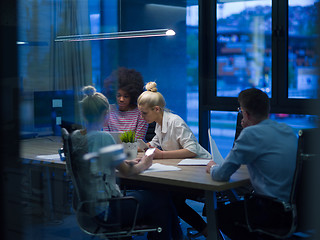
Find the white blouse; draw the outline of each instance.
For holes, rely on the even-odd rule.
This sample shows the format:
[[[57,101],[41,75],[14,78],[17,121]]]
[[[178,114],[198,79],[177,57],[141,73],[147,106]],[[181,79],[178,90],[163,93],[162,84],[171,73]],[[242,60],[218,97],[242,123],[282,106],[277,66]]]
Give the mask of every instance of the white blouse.
[[[165,151],[177,150],[182,149],[186,149],[196,154],[196,158],[211,158],[210,153],[203,148],[198,142],[196,138],[189,127],[181,117],[175,114],[165,111],[164,112],[162,123],[162,127],[158,124],[156,124],[155,131],[156,134],[150,143],[153,147],[161,147]]]

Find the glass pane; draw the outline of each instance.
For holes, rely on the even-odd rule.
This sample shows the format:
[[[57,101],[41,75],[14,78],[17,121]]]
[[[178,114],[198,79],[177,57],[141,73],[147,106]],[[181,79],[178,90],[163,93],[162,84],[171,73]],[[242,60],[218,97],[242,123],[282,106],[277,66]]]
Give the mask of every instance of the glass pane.
[[[317,127],[318,117],[318,116],[314,115],[310,115],[290,114],[286,114],[282,113],[284,114],[270,114],[270,119],[274,120],[278,122],[283,122],[289,125],[294,131],[297,135],[298,137],[298,133],[300,129],[314,128]]]
[[[141,73],[145,82],[156,81],[158,90],[165,97],[167,108],[182,117],[191,128],[197,137],[198,131],[198,10],[197,1],[193,1],[191,6],[188,1],[164,1],[165,4],[146,3],[144,9],[128,0],[126,5],[122,6],[122,11],[127,13],[121,17],[122,31],[150,29],[172,28],[177,34],[172,37],[126,39],[112,41],[101,41],[102,48],[108,50],[100,57],[103,64],[101,68],[101,75],[102,87],[109,74],[119,66],[123,66],[135,69]],[[110,92],[106,93],[111,103],[115,101],[115,97]],[[130,10],[135,7],[135,11]]]
[[[156,81],[159,89],[166,99],[168,108],[183,118],[190,126],[197,136],[198,132],[198,10],[197,1],[164,1],[157,4],[145,1],[143,8],[138,1],[122,0],[121,17],[116,13],[119,8],[117,0],[105,1],[91,0],[86,5],[86,1],[61,1],[19,2],[19,40],[30,44],[20,43],[19,48],[19,74],[21,81],[21,131],[36,134],[56,134],[50,125],[56,126],[53,117],[51,120],[51,110],[50,97],[51,91],[74,90],[78,95],[80,87],[86,84],[92,84],[101,92],[104,86],[104,80],[116,69],[121,66],[135,69],[141,73],[145,82]],[[119,31],[131,31],[170,28],[176,30],[176,36],[166,37],[95,41],[65,43],[58,43],[54,41],[57,36],[62,35],[107,33]],[[35,110],[34,92],[50,91],[46,97],[48,104],[47,122],[44,128],[34,122],[38,115]],[[115,101],[113,93],[107,95],[111,103]],[[72,10],[78,18],[71,18]],[[76,20],[72,24],[70,19]]]
[[[99,92],[103,90],[104,82],[111,72],[121,66],[135,69],[142,74],[145,82],[156,81],[159,89],[166,99],[168,108],[183,118],[197,136],[198,132],[198,0],[187,1],[165,0],[161,1],[119,0],[31,0],[29,1],[18,1],[18,26],[20,97],[20,129],[26,139],[20,142],[28,143],[43,137],[50,143],[59,138],[60,133],[59,124],[64,120],[74,121],[76,104],[74,97],[84,85],[93,84]],[[23,210],[20,215],[23,225],[13,230],[26,239],[55,239],[59,238],[70,239],[87,239],[91,237],[80,230],[72,209],[72,183],[63,168],[56,169],[32,162],[26,161],[21,189]],[[62,36],[104,33],[165,28],[171,28],[177,32],[175,37],[165,37],[59,43],[55,41],[57,36]],[[113,94],[107,96],[112,103]],[[56,153],[61,146],[60,141]],[[184,224],[184,232],[188,227]],[[117,12],[121,9],[122,13]]]
[[[198,5],[194,5],[197,3],[193,1],[193,5],[187,7],[186,24],[187,37],[186,56],[187,61],[186,65],[187,71],[187,89],[186,87],[187,96],[186,121],[189,126],[198,139],[199,128],[198,127],[199,105],[198,82]]]
[[[315,0],[307,0],[303,1],[297,0],[289,0],[288,35],[288,78],[289,82],[288,93],[289,98],[317,98],[317,94],[319,75],[317,71],[316,66],[319,60],[319,56],[316,51],[318,31],[317,18],[318,17],[317,8],[314,4],[319,1]]]
[[[264,91],[271,97],[271,60],[272,56],[271,49],[272,7],[271,0],[264,0],[260,1],[233,1],[217,4],[217,83],[217,96],[236,97],[241,90],[250,87],[260,88]]]
[[[235,138],[237,117],[237,112],[217,111],[211,111],[211,126],[211,134],[217,145],[221,155],[225,158],[231,149]],[[313,128],[317,127],[318,117],[314,115],[308,115],[286,114],[270,114],[270,119],[279,122],[283,122],[289,125],[297,135],[300,129]]]

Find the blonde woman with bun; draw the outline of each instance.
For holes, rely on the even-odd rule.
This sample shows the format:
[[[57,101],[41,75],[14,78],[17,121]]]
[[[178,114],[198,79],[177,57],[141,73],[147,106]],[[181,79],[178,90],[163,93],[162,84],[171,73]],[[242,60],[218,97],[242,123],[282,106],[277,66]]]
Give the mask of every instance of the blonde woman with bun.
[[[135,208],[132,203],[115,203],[111,201],[108,207],[107,199],[115,197],[121,197],[122,194],[116,182],[115,168],[109,168],[108,159],[97,159],[97,161],[85,161],[82,157],[85,153],[92,152],[96,152],[101,148],[115,143],[113,137],[107,132],[102,130],[106,116],[109,111],[109,103],[107,99],[103,94],[96,92],[95,88],[91,86],[87,86],[82,89],[85,96],[80,103],[80,106],[85,123],[86,128],[82,130],[77,130],[73,132],[71,136],[74,153],[76,157],[75,166],[77,170],[76,175],[82,187],[86,189],[84,200],[88,201],[97,199],[106,201],[92,207],[87,210],[91,216],[108,223],[114,223],[120,220],[122,225],[126,226],[130,224],[130,219],[133,219]],[[176,212],[168,193],[157,191],[130,191],[127,195],[132,196],[138,200],[139,204],[137,219],[137,224],[154,224],[162,228],[162,232],[152,234],[152,239],[164,239],[168,240],[175,239],[181,240],[181,237],[172,237],[172,227],[179,228]],[[126,176],[140,173],[148,168],[152,165],[153,155],[131,160],[125,160],[114,167],[122,174]],[[97,175],[97,169],[101,172]]]
[[[158,91],[156,82],[148,82],[145,87],[146,91],[141,94],[138,99],[138,107],[144,120],[148,123],[156,122],[155,133],[156,134],[152,140],[148,143],[149,147],[157,148],[154,153],[154,158],[160,159],[185,158],[204,158],[211,159],[211,155],[199,143],[189,127],[181,117],[168,111],[166,108],[166,102],[162,94]],[[174,203],[180,217],[198,231],[200,234],[207,235],[207,228],[205,222],[200,215],[189,206],[185,202],[187,198],[193,199],[197,197],[189,194],[177,193],[172,193]]]
[[[162,159],[177,158],[190,158],[194,157],[199,158],[206,158],[210,159],[211,155],[200,145],[189,127],[181,117],[168,111],[165,107],[166,103],[162,94],[157,89],[157,84],[154,82],[150,82],[145,85],[146,90],[138,97],[138,107],[144,120],[148,123],[156,122],[155,132],[156,134],[152,140],[148,145],[156,148],[154,158]],[[157,148],[163,149],[161,151]]]

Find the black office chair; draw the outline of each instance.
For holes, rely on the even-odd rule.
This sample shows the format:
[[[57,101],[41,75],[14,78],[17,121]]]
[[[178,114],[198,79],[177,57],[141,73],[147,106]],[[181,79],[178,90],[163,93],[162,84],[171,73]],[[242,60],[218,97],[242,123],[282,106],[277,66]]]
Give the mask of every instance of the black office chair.
[[[289,202],[284,202],[277,199],[255,194],[245,195],[245,206],[247,227],[249,231],[259,233],[261,239],[268,239],[270,236],[279,239],[294,239],[299,237],[294,233],[303,232],[305,236],[311,237],[303,239],[311,239],[314,227],[313,219],[314,213],[314,206],[319,203],[314,201],[313,194],[317,191],[316,187],[311,187],[316,184],[316,169],[319,169],[320,162],[319,155],[319,149],[315,145],[319,143],[319,128],[316,129],[307,129],[299,131],[298,149],[297,153],[296,168]],[[263,221],[260,216],[268,216],[269,221]]]
[[[161,231],[161,228],[147,225],[136,225],[136,219],[139,206],[139,202],[133,197],[121,197],[108,199],[109,204],[113,201],[133,201],[135,204],[135,215],[131,221],[130,226],[124,226],[120,223],[116,223],[108,224],[95,216],[90,215],[86,209],[91,206],[93,206],[107,200],[98,201],[100,200],[90,201],[84,200],[85,193],[86,189],[83,189],[80,183],[79,178],[82,176],[78,176],[77,169],[75,162],[79,157],[87,158],[94,157],[98,157],[94,154],[87,154],[83,156],[79,156],[82,154],[75,154],[72,147],[72,141],[71,137],[66,129],[62,128],[61,130],[63,142],[63,149],[59,152],[64,153],[63,161],[64,159],[66,163],[67,174],[71,176],[74,189],[73,200],[73,207],[75,211],[78,224],[81,230],[90,235],[100,237],[106,239],[116,239],[138,235],[142,235],[148,232]],[[123,158],[122,156],[114,154],[114,157]],[[103,181],[103,174],[101,177],[101,181]]]
[[[239,136],[243,128],[241,124],[241,123],[243,116],[241,112],[238,112],[237,116],[236,125],[236,129],[234,141],[234,143]]]

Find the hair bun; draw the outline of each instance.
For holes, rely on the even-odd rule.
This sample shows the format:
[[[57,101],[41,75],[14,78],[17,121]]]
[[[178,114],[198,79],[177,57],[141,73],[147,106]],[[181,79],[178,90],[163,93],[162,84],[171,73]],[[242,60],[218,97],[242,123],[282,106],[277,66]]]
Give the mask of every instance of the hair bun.
[[[147,86],[145,87],[147,91],[156,92],[157,92],[157,84],[154,82],[149,82],[145,85]]]
[[[96,89],[92,86],[85,86],[82,91],[83,91],[84,94],[88,96],[92,96],[96,93]]]

